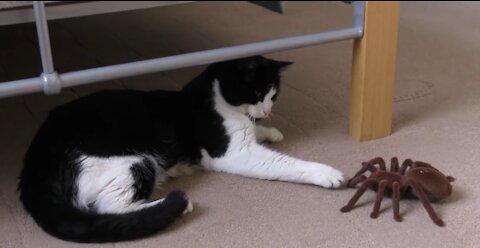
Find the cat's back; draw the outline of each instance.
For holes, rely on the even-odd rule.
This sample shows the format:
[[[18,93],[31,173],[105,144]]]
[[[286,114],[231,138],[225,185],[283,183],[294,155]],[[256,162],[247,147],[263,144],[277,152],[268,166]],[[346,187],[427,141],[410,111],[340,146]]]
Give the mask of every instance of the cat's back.
[[[182,101],[182,96],[180,92],[168,91],[156,91],[152,92],[132,90],[104,90],[75,100],[57,107],[50,111],[49,116],[54,118],[61,116],[63,121],[67,120],[90,119],[121,118],[127,117],[130,118],[140,117],[141,115],[145,115],[160,111],[167,106],[171,108],[179,105]]]
[[[61,152],[68,147],[81,145],[90,147],[120,144],[126,142],[131,142],[133,146],[137,143],[145,143],[154,133],[158,133],[157,126],[162,121],[161,127],[166,128],[165,132],[170,132],[169,127],[174,126],[172,113],[183,112],[179,110],[170,110],[174,108],[184,108],[177,103],[182,101],[180,92],[164,91],[156,91],[153,97],[152,92],[128,90],[108,90],[89,95],[59,106],[50,111],[49,115],[38,131],[30,150],[43,150],[56,144],[61,146],[54,150]]]
[[[68,114],[72,115],[77,114],[82,111],[101,112],[105,114],[113,114],[127,111],[130,109],[143,107],[145,103],[145,99],[148,94],[147,92],[130,90],[104,90],[72,101],[68,103],[58,106],[51,111],[50,110],[50,115],[66,115]]]

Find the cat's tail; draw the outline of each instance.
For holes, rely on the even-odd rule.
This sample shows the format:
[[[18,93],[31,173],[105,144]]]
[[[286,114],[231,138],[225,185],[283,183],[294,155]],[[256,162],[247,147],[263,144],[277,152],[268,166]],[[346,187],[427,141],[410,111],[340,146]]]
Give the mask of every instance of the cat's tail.
[[[100,214],[85,212],[78,209],[72,206],[57,205],[53,203],[46,207],[45,202],[38,202],[37,204],[44,205],[41,212],[31,213],[38,224],[47,232],[54,236],[64,240],[85,243],[92,243],[113,242],[131,240],[144,237],[158,232],[166,227],[185,212],[191,211],[191,204],[183,192],[177,191],[173,191],[167,195],[165,199],[155,205],[135,211],[121,214]],[[39,211],[38,205],[34,208]]]

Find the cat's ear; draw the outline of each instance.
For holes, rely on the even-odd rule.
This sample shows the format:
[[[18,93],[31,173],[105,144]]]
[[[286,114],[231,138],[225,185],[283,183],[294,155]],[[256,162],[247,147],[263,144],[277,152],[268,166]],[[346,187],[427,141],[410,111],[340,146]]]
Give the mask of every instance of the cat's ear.
[[[281,72],[282,72],[286,69],[291,65],[293,64],[293,62],[285,61],[278,61],[272,60],[274,66]]]

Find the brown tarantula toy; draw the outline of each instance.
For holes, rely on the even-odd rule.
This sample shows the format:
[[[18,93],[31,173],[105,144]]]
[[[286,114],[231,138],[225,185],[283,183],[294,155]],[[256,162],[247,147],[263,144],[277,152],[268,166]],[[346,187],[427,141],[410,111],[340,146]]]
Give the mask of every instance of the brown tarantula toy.
[[[430,201],[435,201],[443,199],[449,196],[452,191],[452,187],[450,183],[454,181],[454,177],[446,176],[438,170],[429,164],[418,161],[414,162],[410,159],[405,160],[400,168],[397,157],[392,158],[390,171],[386,170],[385,162],[382,158],[378,157],[366,162],[362,162],[362,168],[348,182],[348,187],[354,187],[358,184],[362,184],[347,204],[341,208],[341,212],[348,212],[352,210],[355,204],[368,188],[377,192],[376,200],[371,214],[371,218],[377,218],[380,212],[379,209],[384,195],[392,197],[394,217],[395,221],[401,221],[401,217],[399,213],[399,199],[411,196],[419,199],[428,213],[433,222],[439,226],[443,226],[444,222],[439,218],[430,204]],[[369,177],[363,175],[367,171],[371,172]],[[374,166],[378,164],[379,168]]]

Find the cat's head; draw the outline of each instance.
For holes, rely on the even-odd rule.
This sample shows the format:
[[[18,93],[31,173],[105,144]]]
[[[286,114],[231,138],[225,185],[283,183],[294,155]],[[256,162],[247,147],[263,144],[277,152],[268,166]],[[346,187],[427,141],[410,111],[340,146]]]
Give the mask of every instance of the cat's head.
[[[212,67],[219,82],[221,94],[228,104],[239,107],[247,115],[252,118],[259,119],[264,118],[268,116],[280,90],[280,77],[283,70],[293,62],[278,61],[259,56],[244,58],[214,64]]]

